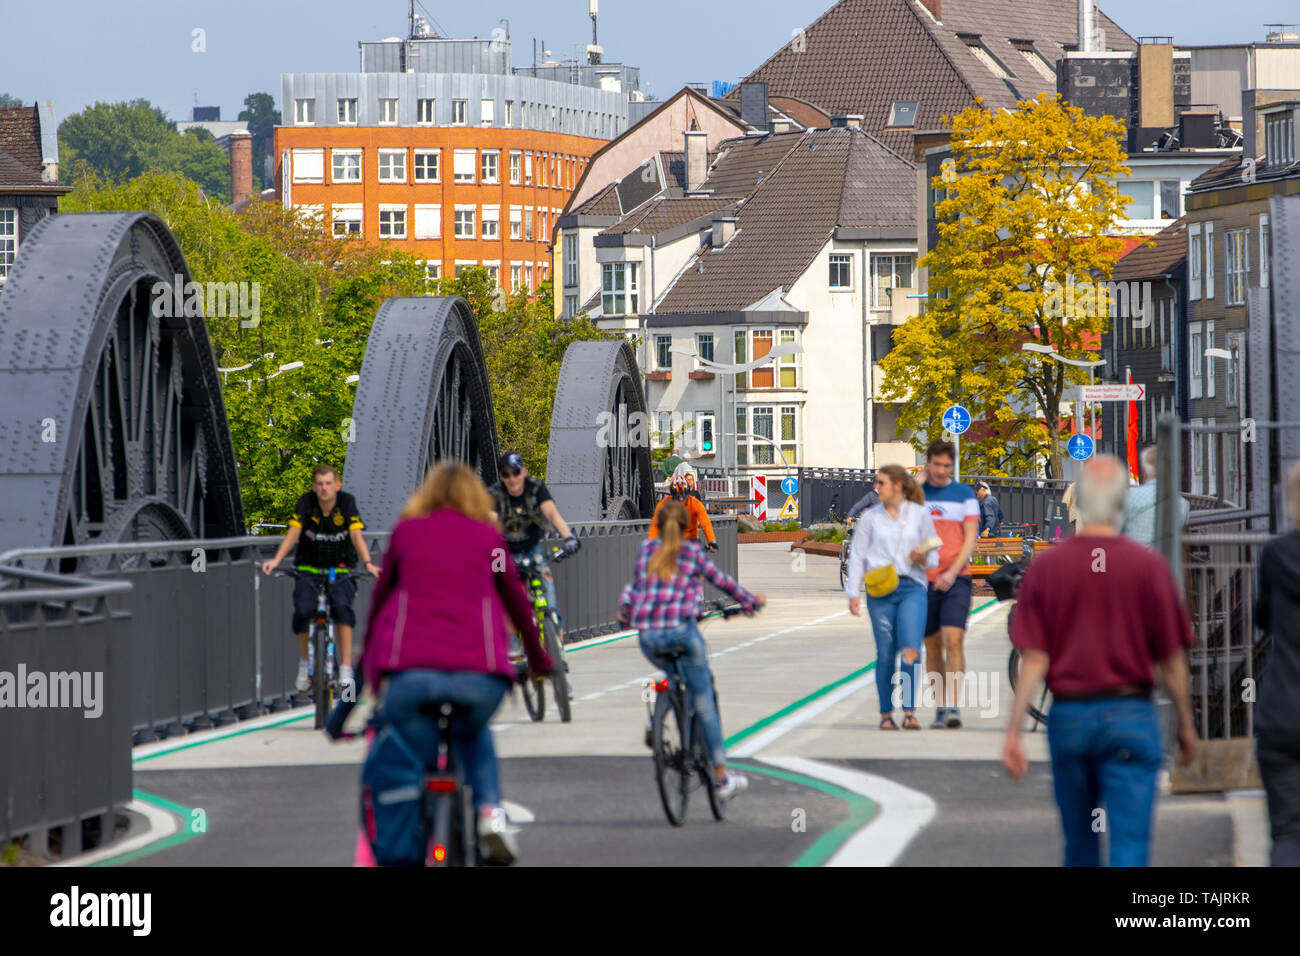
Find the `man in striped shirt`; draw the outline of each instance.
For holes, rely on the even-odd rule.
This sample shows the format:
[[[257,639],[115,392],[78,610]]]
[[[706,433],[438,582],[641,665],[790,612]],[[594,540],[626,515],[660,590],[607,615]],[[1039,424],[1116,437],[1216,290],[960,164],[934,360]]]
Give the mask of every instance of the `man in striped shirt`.
[[[980,517],[978,499],[970,487],[953,480],[955,449],[952,443],[940,439],[929,446],[926,453],[926,466],[921,475],[925,497],[938,535],[942,540],[938,566],[927,570],[929,602],[925,642],[928,673],[936,673],[942,681],[936,717],[930,728],[957,728],[962,725],[956,695],[964,676],[964,633],[970,610],[973,588],[969,562],[974,549]]]

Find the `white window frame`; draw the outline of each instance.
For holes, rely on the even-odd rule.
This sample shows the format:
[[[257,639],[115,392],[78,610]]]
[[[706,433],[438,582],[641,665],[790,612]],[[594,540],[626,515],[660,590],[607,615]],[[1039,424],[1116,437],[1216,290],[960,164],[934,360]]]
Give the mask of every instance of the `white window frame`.
[[[516,293],[520,290],[523,284],[523,268],[522,263],[512,263],[510,267],[511,285],[510,292]]]
[[[511,239],[520,240],[523,238],[523,206],[519,205],[512,205],[509,212],[510,220],[510,231],[509,236]]]
[[[1246,228],[1225,231],[1225,305],[1232,306],[1245,305],[1250,265],[1250,230]]]
[[[1216,363],[1212,360],[1206,363],[1205,398],[1216,398],[1216,376],[1215,371]],[[1214,321],[1206,321],[1205,326],[1205,340],[1204,349],[1213,348],[1215,340],[1214,336],[1215,326]],[[1202,361],[1206,360],[1202,352]]]
[[[501,288],[500,284],[501,264],[501,260],[485,260],[481,262],[481,267],[487,271],[494,288]]]
[[[383,97],[378,99],[378,120],[377,125],[397,125],[399,114],[399,99],[394,97]]]
[[[467,149],[457,148],[453,154],[453,183],[474,183],[478,172],[477,165],[478,161],[476,149],[471,148]],[[468,163],[468,172],[463,171],[461,166]]]
[[[455,260],[455,267],[454,277],[459,279],[462,270],[477,267],[480,263],[476,260]]]
[[[774,387],[778,389],[797,389],[802,387],[804,383],[802,372],[801,353],[779,357],[775,364]],[[791,328],[777,328],[773,349],[785,344],[798,344],[800,340],[799,329]],[[794,385],[782,385],[782,370],[793,369],[794,373]]]
[[[1242,363],[1245,348],[1243,334],[1239,332],[1230,332],[1225,334],[1224,348],[1233,356],[1225,361],[1225,385],[1224,404],[1230,407],[1244,407],[1244,389],[1242,383]]]
[[[18,233],[20,217],[18,207],[0,207],[0,285],[6,281],[9,270],[16,259],[19,237]]]
[[[1188,395],[1189,399],[1201,399],[1203,390],[1204,344],[1204,331],[1201,322],[1189,323],[1189,390]]]
[[[441,278],[441,260],[425,260],[424,265],[426,285],[430,285]]]
[[[533,185],[533,151],[527,149],[524,153],[524,185]]]
[[[853,262],[856,257],[851,253],[833,252],[828,255],[828,287],[831,292],[852,292],[854,288],[854,273]],[[836,266],[847,266],[847,283],[840,285],[836,285],[833,280],[836,270]]]
[[[696,356],[694,365],[697,370],[706,367],[701,363],[705,361],[716,362],[716,356],[717,338],[713,332],[695,333],[695,344]],[[710,355],[705,357],[703,345],[706,337],[708,341]]]
[[[324,148],[294,148],[291,152],[292,182],[297,183],[324,183]],[[310,172],[305,174],[302,170],[302,164],[304,160],[313,160],[319,164],[319,172]]]
[[[1191,472],[1192,493],[1202,493],[1203,486],[1205,455],[1204,433],[1191,432],[1191,449],[1192,453]],[[1199,426],[1204,424],[1204,419],[1191,419],[1192,426]]]
[[[520,184],[522,173],[522,150],[517,150],[513,149],[509,151],[509,182],[516,185]]]
[[[500,184],[500,149],[481,149],[479,155],[479,162],[480,182],[486,184]]]
[[[440,156],[441,150],[437,148],[416,148],[414,151],[412,171],[412,182],[426,182],[435,183],[440,182],[441,163]],[[427,159],[433,156],[434,176],[430,178],[421,175],[422,169],[421,159]],[[427,169],[427,162],[423,167]]]
[[[473,204],[457,204],[454,209],[454,238],[472,239],[477,238],[476,232],[477,228],[477,206]]]
[[[467,125],[467,99],[461,98],[454,98],[452,101],[452,120],[451,125],[456,126],[462,126]]]
[[[343,148],[333,147],[331,151],[330,171],[331,175],[331,183],[360,183],[362,179],[363,149],[354,148]],[[344,165],[342,169],[345,173],[349,171],[355,172],[354,176],[347,175],[339,176],[340,168],[338,161],[340,160],[355,159],[355,166]]]
[[[671,371],[673,362],[672,343],[672,334],[654,334],[654,349],[655,369]],[[664,357],[665,353],[667,357],[665,362]]]
[[[1206,256],[1204,278],[1205,299],[1212,300],[1216,298],[1215,283],[1215,255],[1214,240],[1215,224],[1211,222],[1205,222],[1205,250]]]
[[[775,442],[791,466],[801,464],[802,438],[801,406],[797,404],[785,404],[777,407],[774,423]],[[791,412],[794,434],[793,438],[787,439],[783,433],[783,428],[787,410]]]
[[[414,239],[441,239],[441,204],[415,204],[414,209]]]
[[[416,100],[417,110],[417,125],[436,125],[436,99],[431,97],[421,97]]]
[[[534,211],[533,206],[526,206],[524,209],[524,241],[534,241],[534,236],[533,225]]]
[[[358,113],[358,99],[354,97],[339,97],[336,101],[336,113],[338,125],[356,125]]]
[[[379,183],[406,183],[406,166],[407,150],[403,148],[379,148],[378,155],[377,177]],[[388,169],[386,174],[385,170],[386,160]],[[394,160],[398,160],[398,164],[394,164]],[[397,167],[395,175],[395,166]]]
[[[409,211],[406,204],[379,204],[379,239],[401,240],[408,238],[408,225]],[[384,233],[385,216],[386,212],[390,216],[388,234]],[[400,234],[395,228],[400,223]],[[400,213],[400,219],[391,218]]]
[[[311,126],[315,125],[315,97],[308,98],[298,98],[294,100],[295,110],[294,114],[296,126]]]
[[[870,265],[871,309],[877,311],[887,311],[891,309],[891,303],[888,296],[884,296],[886,301],[880,302],[878,278],[881,274],[880,268],[888,259],[890,272],[890,289],[911,287],[893,284],[898,276],[897,263],[902,259],[907,259],[909,263],[909,276],[911,281],[915,281],[916,273],[916,257],[914,253],[905,252],[872,252]]]
[[[361,237],[363,232],[363,206],[359,203],[354,204],[334,204],[331,209],[331,234],[336,238]],[[346,227],[341,233],[338,225],[356,223],[355,231]]]
[[[1259,239],[1259,287],[1264,288],[1269,287],[1271,279],[1271,232],[1269,214],[1262,214],[1259,219],[1260,234]]]
[[[480,122],[481,126],[488,127],[495,125],[495,99],[481,99],[480,110]]]
[[[1202,296],[1203,252],[1202,227],[1200,223],[1193,223],[1188,226],[1188,260],[1189,264],[1188,277],[1188,298],[1193,301],[1200,300]]]
[[[525,264],[525,286],[529,292],[533,292],[533,263],[529,262]]]
[[[508,128],[513,127],[515,115],[514,112],[514,100],[504,100],[504,110],[503,125]]]
[[[481,207],[480,220],[481,238],[488,240],[500,240],[500,206],[486,204]],[[492,227],[489,229],[489,222]]]
[[[567,233],[563,235],[562,241],[564,268],[564,287],[575,287],[579,284],[578,271],[578,238],[576,233]]]

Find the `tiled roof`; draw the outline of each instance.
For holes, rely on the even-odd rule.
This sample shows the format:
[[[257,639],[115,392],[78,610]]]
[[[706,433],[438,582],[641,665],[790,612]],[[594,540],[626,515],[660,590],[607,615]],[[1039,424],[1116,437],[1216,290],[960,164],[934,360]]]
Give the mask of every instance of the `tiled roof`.
[[[41,178],[42,163],[41,138],[38,112],[36,107],[0,107],[0,187],[50,187]]]
[[[1156,235],[1154,246],[1140,246],[1122,257],[1115,265],[1112,275],[1113,279],[1123,281],[1164,275],[1186,257],[1186,233],[1184,220],[1179,219]]]
[[[1014,107],[1018,99],[1032,98],[1040,92],[1055,92],[1055,80],[1043,76],[1010,41],[1028,41],[1051,69],[1065,46],[1077,43],[1077,0],[942,0],[943,23],[937,23],[919,0],[841,0],[743,80],[767,82],[769,96],[797,96],[829,114],[863,114],[863,127],[896,152],[910,155],[913,129],[886,129],[894,101],[917,101],[916,129],[939,129],[944,118],[971,106],[979,96],[989,108]],[[1109,49],[1134,50],[1134,40],[1098,10],[1098,21]],[[1011,78],[1001,79],[973,53],[962,36],[978,37],[984,49],[1004,65]],[[728,93],[727,100],[739,102],[739,87]]]
[[[656,235],[705,216],[735,204],[736,200],[728,197],[671,197],[659,196],[646,203],[614,225],[602,231],[603,235],[637,233],[648,235]]]
[[[572,214],[588,216],[619,216],[622,212],[620,207],[616,189],[618,183],[613,181],[572,211]]]
[[[1217,164],[1193,179],[1188,188],[1193,190],[1216,182],[1230,173],[1234,172],[1241,162],[1241,156],[1232,156]]]
[[[802,131],[758,136],[741,137],[723,141],[718,148],[718,159],[702,187],[714,190],[715,195],[746,196],[760,183],[760,175],[767,177],[801,140]]]
[[[794,140],[794,146],[738,210],[735,233],[721,250],[706,246],[692,259],[655,309],[656,313],[694,313],[742,310],[779,288],[788,291],[809,266],[839,225],[888,225],[899,223],[901,211],[909,211],[902,221],[914,228],[916,167],[857,129],[836,128],[768,138]],[[883,197],[887,189],[896,194],[896,200],[873,211],[872,200]]]

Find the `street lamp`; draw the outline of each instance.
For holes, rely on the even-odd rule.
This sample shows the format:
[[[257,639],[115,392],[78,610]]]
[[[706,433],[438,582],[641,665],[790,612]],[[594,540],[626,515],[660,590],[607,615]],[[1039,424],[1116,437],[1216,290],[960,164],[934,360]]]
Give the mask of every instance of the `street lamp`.
[[[1104,359],[1092,361],[1066,358],[1060,355],[1054,346],[1031,343],[1022,343],[1021,350],[1041,354],[1045,357],[1074,367],[1087,368],[1089,372],[1089,387],[1094,384],[1094,370],[1106,364]],[[1075,406],[1075,432],[1081,432],[1083,428],[1082,411],[1082,395]],[[1092,429],[1095,433],[1095,414],[1090,413]]]

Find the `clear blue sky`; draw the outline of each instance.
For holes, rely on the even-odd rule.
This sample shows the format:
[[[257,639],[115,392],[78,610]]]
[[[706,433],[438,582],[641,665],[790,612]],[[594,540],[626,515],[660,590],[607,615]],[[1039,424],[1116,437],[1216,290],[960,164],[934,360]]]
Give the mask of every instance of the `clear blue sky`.
[[[405,34],[406,0],[293,0],[127,0],[123,3],[83,0],[0,0],[0,89],[30,102],[52,98],[59,119],[98,100],[148,99],[175,119],[187,119],[196,94],[199,105],[220,105],[223,119],[235,119],[246,94],[263,90],[279,100],[281,72],[356,70],[359,40]],[[833,4],[827,0],[601,0],[600,37],[607,59],[641,66],[643,83],[663,97],[690,81],[737,80]],[[1173,35],[1179,44],[1262,41],[1266,22],[1300,21],[1298,0],[1237,0],[1230,4],[1200,0],[1105,0],[1098,5],[1133,35]],[[590,41],[586,0],[486,0],[452,3],[425,0],[424,5],[446,32],[458,36],[491,36],[501,17],[510,18],[516,63],[532,62],[532,38],[544,39],[558,59]],[[192,30],[206,31],[206,52],[192,52]]]

